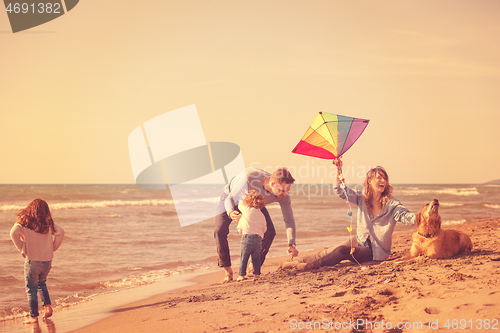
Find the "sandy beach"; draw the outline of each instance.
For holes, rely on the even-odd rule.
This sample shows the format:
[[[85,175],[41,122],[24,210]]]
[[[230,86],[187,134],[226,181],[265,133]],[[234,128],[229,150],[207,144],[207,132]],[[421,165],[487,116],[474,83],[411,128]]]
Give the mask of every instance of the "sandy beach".
[[[494,331],[500,329],[500,283],[497,277],[500,272],[500,218],[466,223],[444,228],[464,231],[471,237],[474,247],[472,252],[447,259],[421,259],[397,264],[396,259],[404,255],[411,245],[412,230],[393,234],[393,254],[386,263],[372,262],[360,265],[344,262],[335,267],[325,267],[301,271],[280,268],[279,264],[287,257],[268,259],[263,268],[264,274],[260,280],[219,284],[223,277],[223,271],[198,277],[197,285],[155,296],[143,301],[117,308],[112,316],[74,332],[266,332],[289,331],[388,332],[420,332],[424,331],[473,332]]]

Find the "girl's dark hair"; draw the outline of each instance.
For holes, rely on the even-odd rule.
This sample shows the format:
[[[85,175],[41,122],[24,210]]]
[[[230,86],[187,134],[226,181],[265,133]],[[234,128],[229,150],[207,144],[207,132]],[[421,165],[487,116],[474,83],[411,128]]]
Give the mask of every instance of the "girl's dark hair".
[[[51,229],[55,231],[54,223],[51,214],[48,204],[44,200],[40,199],[35,199],[25,208],[20,210],[16,213],[17,219],[17,223],[25,227],[38,233],[45,234]]]

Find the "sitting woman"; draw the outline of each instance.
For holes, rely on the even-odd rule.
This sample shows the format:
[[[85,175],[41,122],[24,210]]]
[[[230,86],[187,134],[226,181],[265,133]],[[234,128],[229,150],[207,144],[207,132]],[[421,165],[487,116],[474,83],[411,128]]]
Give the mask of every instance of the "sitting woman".
[[[300,263],[292,262],[281,265],[285,268],[287,267],[308,268],[326,266],[333,266],[344,260],[356,261],[360,263],[371,261],[384,261],[390,256],[392,241],[392,235],[397,221],[407,225],[414,225],[416,216],[403,206],[400,201],[392,197],[392,187],[389,183],[387,172],[381,167],[372,168],[368,172],[365,179],[363,192],[353,190],[348,187],[342,188],[340,177],[341,161],[337,159],[337,184],[333,186],[337,194],[342,198],[358,206],[356,236],[339,245],[330,247],[314,255],[297,259]]]

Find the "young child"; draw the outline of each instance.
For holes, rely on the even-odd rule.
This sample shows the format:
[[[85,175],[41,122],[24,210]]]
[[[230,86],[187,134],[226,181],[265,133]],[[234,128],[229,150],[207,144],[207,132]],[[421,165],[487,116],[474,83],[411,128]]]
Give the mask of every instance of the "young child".
[[[46,283],[47,277],[51,268],[51,264],[53,257],[53,252],[57,250],[61,244],[64,236],[64,230],[53,222],[50,210],[48,204],[43,200],[39,199],[35,199],[25,208],[21,210],[16,214],[17,220],[10,232],[10,236],[16,247],[26,259],[24,267],[25,272],[26,290],[28,298],[30,313],[30,319],[24,322],[24,324],[34,324],[38,323],[38,298],[37,293],[39,288],[41,291],[41,300],[43,303],[45,312],[43,318],[47,318],[51,316],[53,311]]]
[[[237,281],[241,281],[245,280],[247,265],[250,255],[251,257],[254,270],[254,280],[256,280],[260,277],[261,271],[261,263],[260,254],[262,247],[262,240],[267,229],[265,215],[260,211],[265,205],[263,196],[254,190],[250,190],[244,200],[238,204],[238,208],[242,214],[242,215],[237,226],[238,231],[242,234],[241,247],[241,253],[239,275]]]

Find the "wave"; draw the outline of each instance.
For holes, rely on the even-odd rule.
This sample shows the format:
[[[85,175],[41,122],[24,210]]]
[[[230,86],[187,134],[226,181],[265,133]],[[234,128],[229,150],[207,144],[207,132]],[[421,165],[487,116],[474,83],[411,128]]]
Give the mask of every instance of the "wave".
[[[490,208],[496,209],[500,209],[500,205],[488,204],[484,204],[485,207]]]
[[[156,281],[172,275],[176,275],[190,272],[207,270],[216,266],[214,261],[206,262],[208,261],[187,262],[179,261],[175,261],[156,266],[136,267],[130,268],[131,275],[123,278],[99,283],[94,286],[97,289],[120,289],[154,283]]]
[[[4,286],[9,285],[16,285],[21,281],[16,278],[16,277],[8,275],[9,276],[0,276],[0,285]]]
[[[468,222],[464,219],[460,220],[458,220],[446,221],[441,224],[445,226],[452,225],[462,224],[466,222]]]
[[[183,203],[204,202],[213,203],[217,203],[220,201],[220,197],[214,197],[210,198],[201,198],[187,199],[183,199],[172,201],[176,203],[178,202]]]
[[[441,194],[461,196],[467,196],[478,195],[480,194],[477,188],[455,188],[433,189],[427,189],[412,188],[405,190],[401,190],[402,195],[413,196],[427,194]]]
[[[164,206],[173,205],[173,200],[166,200],[155,199],[151,200],[139,200],[133,201],[111,200],[102,201],[84,202],[55,203],[50,205],[50,210],[80,209],[85,208],[104,208],[108,207],[129,206]],[[0,206],[0,211],[14,211],[23,209],[27,206],[16,205],[12,204],[10,205],[6,205]]]
[[[462,203],[454,203],[440,202],[439,205],[443,207],[460,207],[465,205]]]

